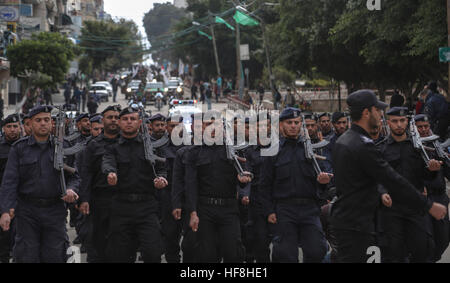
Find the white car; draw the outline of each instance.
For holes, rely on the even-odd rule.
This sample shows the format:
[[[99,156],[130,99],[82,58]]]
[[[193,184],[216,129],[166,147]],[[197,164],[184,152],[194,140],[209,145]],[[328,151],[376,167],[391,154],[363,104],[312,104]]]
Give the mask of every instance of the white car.
[[[113,92],[113,89],[111,84],[107,81],[98,81],[100,82],[96,82],[95,85],[104,85],[107,90],[108,90],[109,94],[109,96],[112,96]]]
[[[89,91],[89,94],[93,94],[95,90],[96,95],[98,96],[100,101],[104,101],[108,102],[109,100],[109,93],[105,86],[103,85],[96,84],[92,85]]]
[[[191,115],[193,114],[202,113],[201,109],[197,107],[197,101],[195,100],[179,100],[175,99],[169,102],[171,107],[169,111],[169,117],[175,116],[178,115],[182,117],[183,117],[183,123],[188,134],[192,133],[191,128],[192,122]]]

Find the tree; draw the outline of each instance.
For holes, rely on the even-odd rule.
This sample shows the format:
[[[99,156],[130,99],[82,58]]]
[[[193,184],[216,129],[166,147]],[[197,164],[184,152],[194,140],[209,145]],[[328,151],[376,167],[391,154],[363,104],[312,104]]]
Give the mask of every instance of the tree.
[[[172,46],[174,57],[180,58],[185,62],[198,66],[195,70],[195,75],[197,80],[201,79],[205,80],[216,76],[217,72],[216,70],[214,53],[212,41],[206,37],[198,34],[198,30],[211,35],[210,26],[213,25],[217,45],[217,49],[222,76],[225,78],[231,79],[236,77],[236,33],[224,24],[216,23],[214,15],[219,15],[231,25],[236,26],[233,17],[235,10],[228,0],[188,0],[188,6],[186,10],[191,13],[192,17],[185,18],[177,24],[172,32],[177,36],[168,43],[168,46]],[[241,26],[241,44],[249,44],[251,53],[250,61],[242,61],[244,69],[249,67],[250,73],[249,77],[251,85],[255,85],[256,80],[262,76],[262,72],[266,61],[262,43],[261,29],[259,26],[253,27],[245,27]],[[200,22],[201,26],[193,26],[192,21]]]
[[[56,84],[64,81],[70,62],[75,56],[75,47],[73,43],[62,35],[58,33],[43,32],[38,34],[33,34],[30,40],[24,40],[14,45],[10,45],[7,51],[11,66],[10,72],[12,76],[22,78],[27,88],[38,87],[43,88],[56,86]]]
[[[297,73],[309,75],[314,68],[320,73],[338,81],[344,81],[351,90],[362,87],[377,88],[384,100],[384,91],[389,88],[397,88],[403,91],[411,101],[426,81],[432,78],[443,80],[446,76],[445,64],[439,64],[436,55],[439,46],[446,46],[446,12],[445,1],[433,0],[384,0],[382,11],[369,11],[366,6],[366,1],[354,0],[326,0],[322,1],[310,0],[280,0],[279,12],[281,20],[269,26],[269,36],[274,45],[272,50],[275,58],[275,63]]]
[[[167,35],[171,33],[177,23],[181,20],[187,16],[185,9],[178,8],[171,4],[172,3],[166,2],[168,3],[155,3],[153,8],[144,15],[143,23],[148,39],[152,46],[159,48],[167,39],[168,41]],[[158,56],[152,56],[156,62],[159,56],[159,61],[164,59],[169,60],[173,60],[172,55],[170,50],[166,52],[159,51]]]
[[[102,72],[114,72],[122,68],[131,66],[134,63],[142,61],[142,56],[144,51],[141,42],[141,38],[138,32],[138,28],[134,22],[121,19],[117,22],[111,21],[104,21],[100,22],[94,21],[86,21],[81,31],[80,44],[84,54],[92,63],[93,69]]]
[[[152,9],[144,15],[143,22],[144,27],[148,38],[150,43],[154,44],[153,39],[160,36],[168,34],[179,20],[184,18],[186,16],[186,12],[184,9],[175,7],[175,6],[168,2],[166,3],[155,3],[153,9]]]

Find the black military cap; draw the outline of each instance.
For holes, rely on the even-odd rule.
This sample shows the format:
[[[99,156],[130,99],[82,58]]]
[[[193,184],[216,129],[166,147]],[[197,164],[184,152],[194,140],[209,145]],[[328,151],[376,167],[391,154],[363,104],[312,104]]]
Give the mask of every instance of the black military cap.
[[[121,117],[125,115],[136,113],[140,112],[138,108],[129,106],[129,107],[124,108],[121,112],[120,111],[119,117]]]
[[[87,118],[89,119],[89,117],[90,119],[89,114],[85,113],[81,113],[83,114],[78,115],[75,120],[77,123],[81,121],[82,119]]]
[[[414,118],[415,121],[418,122],[430,122],[430,120],[428,116],[429,115],[423,114],[418,114],[420,115],[416,115]]]
[[[167,118],[167,122],[181,122],[179,123],[183,122],[183,117],[180,115],[172,115],[174,116],[170,116]]]
[[[159,114],[156,114],[149,118],[150,122],[159,121],[166,122],[167,120],[167,118],[161,114],[157,113]]]
[[[309,112],[305,112],[303,115],[305,119],[313,120],[317,121],[318,118],[317,117],[314,113]]]
[[[102,116],[100,115],[96,115],[92,117],[91,116],[90,121],[92,123],[102,123]]]
[[[25,123],[25,120],[30,119],[29,114],[24,114],[26,115],[21,114],[22,119],[22,123]]]
[[[404,116],[408,115],[408,108],[404,107],[394,107],[390,109],[386,112],[387,115],[392,116]]]
[[[122,110],[120,105],[112,105],[114,106],[109,106],[104,110],[103,110],[101,114],[104,115],[106,112],[111,111],[115,111],[120,113]]]
[[[346,114],[342,112],[335,112],[334,114],[333,112],[332,119],[332,123],[336,123],[342,118],[346,117]]]
[[[41,105],[43,106],[37,106],[31,109],[28,115],[29,115],[30,119],[31,118],[40,113],[51,113],[54,107],[46,105]]]
[[[285,108],[281,114],[279,120],[282,121],[290,119],[292,119],[296,118],[301,117],[301,110],[297,108],[289,107],[287,108]]]
[[[375,94],[372,90],[359,90],[349,95],[347,99],[347,103],[348,105],[351,109],[362,110],[373,107],[374,106],[380,109],[384,109],[388,107],[389,106],[385,103],[378,100]]]
[[[10,123],[14,123],[19,122],[19,116],[16,114],[12,114],[8,116],[2,121],[1,125],[4,126]]]
[[[326,112],[323,113],[319,115],[318,114],[318,119],[319,119],[326,116],[329,117],[330,117],[330,114]]]

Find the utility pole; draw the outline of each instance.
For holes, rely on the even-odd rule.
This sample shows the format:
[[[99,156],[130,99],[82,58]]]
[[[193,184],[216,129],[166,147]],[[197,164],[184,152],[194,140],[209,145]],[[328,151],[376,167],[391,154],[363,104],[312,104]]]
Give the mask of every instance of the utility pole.
[[[216,39],[213,25],[213,21],[209,26],[212,37],[213,45],[214,57],[215,55],[216,68],[218,76],[221,76],[221,73],[219,60],[217,48]],[[196,26],[208,27],[205,25],[203,25],[195,21],[193,21],[192,24]],[[210,22],[212,18],[212,15],[210,11],[208,11],[209,17]]]
[[[258,18],[260,21],[261,27],[262,29],[263,43],[266,55],[267,65],[268,70],[269,74],[269,78],[270,86],[273,98],[275,98],[275,92],[274,77],[272,71],[271,63],[270,59],[269,50],[267,42],[267,40],[265,32],[265,25],[264,21],[260,18],[258,16]]]
[[[214,20],[212,15],[210,11],[208,11],[209,17],[212,21],[210,25],[210,30],[212,37],[214,52],[216,64],[217,72],[218,76],[221,76],[221,73],[219,59],[217,50],[216,39],[214,29],[214,23],[213,25]]]
[[[239,97],[242,98],[243,96],[243,89],[242,70],[241,58],[240,47],[241,44],[240,39],[240,24],[238,23],[236,23],[236,55],[237,75],[237,80],[236,80],[239,92]]]
[[[242,73],[242,67],[241,58],[240,47],[241,43],[240,38],[240,24],[236,22],[236,55],[237,75],[237,80],[236,80],[238,88],[239,98],[241,98],[242,100],[243,95],[244,83]],[[233,5],[237,8],[240,4],[238,0],[232,0]]]

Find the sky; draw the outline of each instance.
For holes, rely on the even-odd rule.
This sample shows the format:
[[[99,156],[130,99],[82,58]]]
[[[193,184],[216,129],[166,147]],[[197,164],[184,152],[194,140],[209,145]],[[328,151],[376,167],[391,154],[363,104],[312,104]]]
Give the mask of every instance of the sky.
[[[173,3],[173,0],[104,0],[104,8],[105,12],[111,15],[113,19],[117,17],[132,20],[136,23],[140,31],[143,38],[146,38],[146,34],[143,25],[143,20],[144,14],[152,9],[154,3],[164,3],[168,2]],[[154,64],[150,55],[144,57],[144,64]],[[144,41],[144,46],[149,46],[148,41]]]
[[[123,18],[132,20],[139,26],[142,36],[146,38],[145,30],[143,27],[143,23],[142,21],[145,13],[152,9],[154,3],[163,3],[168,2],[173,3],[173,0],[104,0],[104,7],[105,11],[113,17]]]

